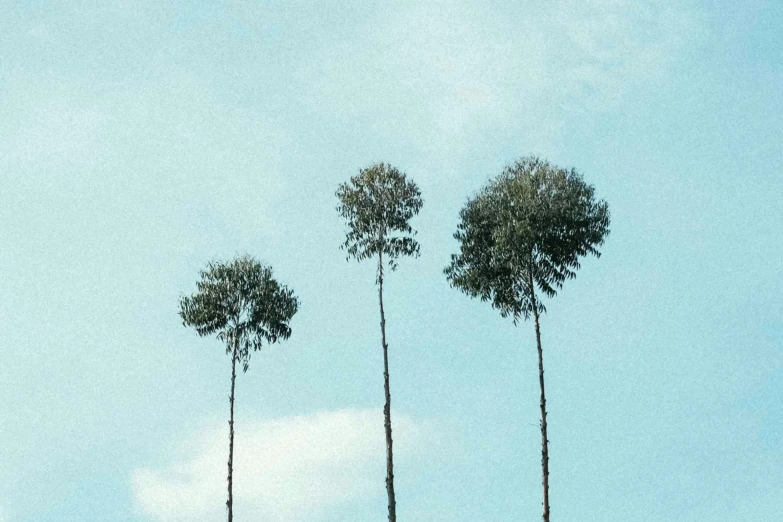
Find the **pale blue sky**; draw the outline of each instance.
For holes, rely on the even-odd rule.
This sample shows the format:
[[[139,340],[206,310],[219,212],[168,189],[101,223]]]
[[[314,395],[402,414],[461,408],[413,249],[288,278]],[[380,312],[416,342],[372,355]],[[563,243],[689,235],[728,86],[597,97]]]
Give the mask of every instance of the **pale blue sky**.
[[[610,204],[613,226],[601,260],[590,259],[549,306],[542,323],[550,416],[551,498],[554,521],[775,521],[783,510],[783,209],[783,105],[783,4],[774,1],[643,3],[630,1],[341,3],[337,2],[114,2],[0,2],[0,450],[0,522],[67,521],[207,521],[223,516],[229,360],[220,345],[180,326],[176,299],[194,290],[198,270],[208,261],[247,252],[274,266],[277,278],[293,287],[303,302],[290,340],[253,355],[250,371],[238,378],[237,407],[238,474],[236,515],[276,521],[385,521],[381,356],[373,266],[346,262],[338,248],[345,230],[334,209],[336,185],[374,161],[387,161],[407,172],[421,187],[426,204],[414,224],[420,232],[422,258],[404,261],[388,281],[387,296],[399,519],[405,522],[537,520],[540,516],[540,447],[534,338],[530,323],[515,327],[489,307],[449,288],[441,272],[457,245],[451,236],[464,200],[517,156],[536,152],[563,166],[576,166]]]

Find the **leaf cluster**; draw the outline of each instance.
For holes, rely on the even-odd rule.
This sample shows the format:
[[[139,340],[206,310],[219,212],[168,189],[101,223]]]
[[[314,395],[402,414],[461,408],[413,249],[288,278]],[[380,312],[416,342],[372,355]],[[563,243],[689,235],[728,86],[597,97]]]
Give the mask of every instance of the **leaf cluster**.
[[[520,317],[528,318],[533,311],[544,312],[545,308],[535,296],[536,286],[549,297],[553,297],[567,279],[573,279],[580,265],[579,258],[589,255],[601,256],[597,248],[602,244],[609,232],[610,217],[607,202],[595,198],[593,187],[585,182],[577,171],[559,168],[537,157],[524,157],[505,168],[499,176],[490,182],[473,198],[468,201],[460,213],[460,223],[454,236],[460,243],[460,253],[452,255],[451,263],[444,271],[451,285],[472,296],[491,301],[504,317],[512,315],[515,323]]]
[[[291,336],[289,322],[298,309],[299,302],[292,290],[274,280],[271,267],[263,265],[248,255],[244,255],[227,262],[210,262],[205,270],[200,271],[201,280],[197,284],[198,292],[189,297],[180,297],[180,313],[184,326],[193,326],[201,337],[216,334],[218,339],[226,342],[226,351],[230,354],[236,348],[237,357],[243,364],[243,370],[247,371],[251,351],[259,350],[264,342],[271,344]]]
[[[379,255],[385,255],[393,271],[397,265],[396,260],[402,256],[419,256],[419,243],[414,239],[415,233],[408,221],[419,212],[423,203],[420,190],[415,183],[406,179],[406,175],[388,164],[379,163],[360,170],[359,174],[350,178],[349,182],[341,184],[335,194],[341,203],[337,206],[337,211],[346,221],[349,230],[342,248],[347,251],[347,259],[353,257],[359,261]]]

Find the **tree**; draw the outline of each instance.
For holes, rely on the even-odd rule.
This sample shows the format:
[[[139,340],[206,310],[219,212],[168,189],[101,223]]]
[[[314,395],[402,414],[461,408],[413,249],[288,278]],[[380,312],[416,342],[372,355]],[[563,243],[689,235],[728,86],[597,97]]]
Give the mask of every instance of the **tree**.
[[[540,293],[553,298],[567,279],[573,279],[580,265],[579,258],[589,254],[599,256],[598,246],[602,245],[609,231],[610,216],[606,202],[595,199],[593,187],[585,183],[577,171],[559,168],[537,157],[525,157],[510,165],[467,203],[460,213],[461,221],[454,236],[460,243],[460,254],[452,255],[450,264],[444,271],[450,283],[470,296],[490,301],[503,317],[512,316],[515,326],[520,318],[534,317],[539,370],[542,458],[543,521],[550,522],[547,422],[543,361],[539,319],[546,309],[540,299]]]
[[[280,284],[273,278],[272,269],[245,255],[226,263],[212,262],[200,273],[201,279],[197,284],[198,292],[189,297],[180,297],[180,314],[184,326],[193,326],[201,337],[216,334],[218,340],[225,342],[227,354],[231,355],[231,381],[229,435],[227,522],[232,522],[233,512],[233,461],[235,384],[237,363],[241,361],[244,373],[248,369],[251,352],[259,350],[264,342],[270,344],[289,338],[291,334],[289,323],[298,308],[299,303],[292,290]]]
[[[385,255],[390,269],[395,270],[397,266],[397,259],[402,256],[419,256],[419,244],[413,237],[416,233],[409,224],[409,220],[418,213],[423,204],[419,188],[402,173],[390,165],[379,163],[363,169],[347,183],[341,184],[336,193],[340,203],[336,210],[346,220],[349,230],[342,248],[347,251],[347,259],[354,258],[359,261],[377,256],[377,279],[380,313],[381,337],[384,361],[385,421],[387,468],[386,484],[388,499],[389,522],[396,522],[396,505],[394,489],[392,434],[390,407],[390,393],[388,355],[388,346],[386,341],[385,318],[383,302],[384,260]]]

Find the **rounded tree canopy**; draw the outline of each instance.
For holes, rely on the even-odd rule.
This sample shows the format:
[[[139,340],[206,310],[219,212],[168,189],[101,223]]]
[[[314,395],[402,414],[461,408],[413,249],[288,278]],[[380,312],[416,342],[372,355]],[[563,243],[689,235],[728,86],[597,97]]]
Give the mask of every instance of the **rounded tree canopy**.
[[[218,339],[225,341],[227,354],[236,350],[238,359],[242,361],[244,370],[248,368],[251,350],[259,350],[264,342],[272,344],[291,335],[290,321],[298,309],[299,302],[292,290],[278,283],[273,277],[272,268],[264,265],[245,254],[228,262],[210,262],[205,270],[200,271],[201,280],[197,284],[198,292],[189,297],[181,297],[180,302],[180,314],[184,326],[193,326],[201,337],[217,333]]]
[[[341,184],[336,193],[340,203],[336,210],[346,220],[349,230],[344,243],[340,248],[347,250],[347,257],[359,260],[373,257],[381,253],[387,256],[392,270],[396,267],[396,259],[401,256],[410,255],[417,256],[419,252],[419,243],[412,237],[417,234],[408,221],[419,212],[423,203],[420,191],[415,183],[406,179],[406,175],[390,165],[380,163],[360,170],[358,175],[350,178],[349,182]]]
[[[548,296],[553,297],[566,279],[573,279],[580,264],[578,259],[589,254],[600,256],[598,249],[609,233],[610,217],[607,202],[595,199],[593,187],[585,182],[577,171],[557,167],[538,157],[525,157],[511,164],[467,203],[460,213],[460,223],[454,236],[460,243],[460,253],[452,255],[450,264],[444,271],[451,284],[471,296],[491,301],[504,317],[512,315],[515,322],[521,317],[529,318],[534,302],[539,313],[546,310],[534,294],[536,286]]]

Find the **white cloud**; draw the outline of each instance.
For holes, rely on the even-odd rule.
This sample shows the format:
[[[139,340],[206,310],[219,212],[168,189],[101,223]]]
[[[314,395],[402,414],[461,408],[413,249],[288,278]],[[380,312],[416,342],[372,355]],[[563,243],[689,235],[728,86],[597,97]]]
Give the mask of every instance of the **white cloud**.
[[[325,105],[321,96],[316,98],[323,110],[334,111],[334,103],[345,106],[348,113],[390,114],[395,124],[421,133],[425,143],[447,143],[457,135],[475,140],[476,126],[521,128],[529,145],[549,146],[571,115],[606,110],[623,100],[631,88],[649,83],[665,75],[670,65],[681,59],[686,49],[696,43],[703,33],[699,13],[686,7],[648,6],[629,0],[569,1],[496,9],[487,3],[417,2],[400,7],[373,21],[358,41],[346,43],[340,53],[330,48],[313,70],[313,81],[322,96],[333,101]]]
[[[235,440],[234,500],[235,512],[242,513],[242,518],[283,522],[313,518],[323,509],[356,500],[372,498],[383,492],[385,471],[385,449],[382,411],[375,409],[369,410],[348,409],[269,421],[237,422]],[[183,446],[186,457],[162,469],[137,468],[132,475],[132,485],[137,508],[153,519],[163,522],[199,522],[218,519],[225,513],[228,440],[228,426],[222,423],[204,430]],[[408,458],[420,451],[429,435],[422,425],[401,414],[393,414],[395,448],[403,448]]]

